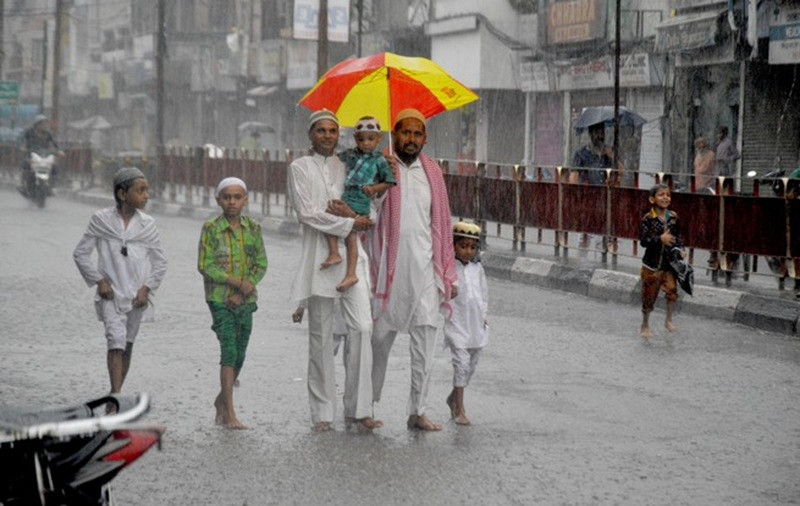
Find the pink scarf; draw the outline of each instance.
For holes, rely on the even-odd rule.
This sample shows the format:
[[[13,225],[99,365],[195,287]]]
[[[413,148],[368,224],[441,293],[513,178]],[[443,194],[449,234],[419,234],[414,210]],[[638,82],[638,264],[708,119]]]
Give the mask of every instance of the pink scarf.
[[[389,189],[373,231],[370,235],[370,271],[375,300],[373,317],[377,319],[386,308],[390,297],[395,271],[398,248],[401,208],[401,187],[399,184]],[[448,195],[441,169],[437,163],[424,154],[420,154],[419,158],[428,180],[431,192],[431,229],[434,270],[437,286],[444,307],[449,310],[449,301],[451,297],[452,285],[458,280],[454,262],[454,251],[452,239],[452,226]]]

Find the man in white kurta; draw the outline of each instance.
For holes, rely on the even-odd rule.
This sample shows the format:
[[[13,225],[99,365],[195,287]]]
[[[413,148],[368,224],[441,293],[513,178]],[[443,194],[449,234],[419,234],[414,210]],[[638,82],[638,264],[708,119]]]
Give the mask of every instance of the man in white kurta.
[[[441,426],[430,421],[425,414],[427,396],[435,348],[444,324],[442,304],[447,302],[450,289],[444,289],[442,276],[437,275],[435,250],[441,248],[441,236],[435,236],[432,231],[437,229],[432,210],[436,205],[445,215],[438,219],[446,223],[445,238],[449,238],[449,265],[452,266],[452,241],[449,222],[450,216],[448,202],[435,202],[431,181],[419,156],[426,139],[424,118],[415,111],[404,119],[399,113],[393,137],[397,159],[396,177],[399,190],[399,219],[395,216],[387,226],[397,230],[396,257],[393,272],[387,272],[387,244],[371,251],[373,266],[379,286],[390,278],[390,287],[384,300],[378,295],[375,300],[373,344],[373,385],[375,402],[380,401],[390,351],[398,332],[408,333],[410,337],[411,379],[410,392],[407,407],[409,428],[428,430],[440,430]],[[450,278],[455,278],[454,269],[449,267]],[[446,274],[444,284],[453,284]],[[381,212],[387,212],[388,199]],[[375,234],[386,233],[377,228]]]
[[[292,298],[296,301],[307,300],[309,336],[308,393],[312,420],[316,431],[328,431],[331,427],[335,412],[336,389],[333,345],[334,301],[339,297],[348,332],[345,371],[344,414],[347,422],[358,422],[363,429],[379,428],[380,423],[372,419],[372,351],[371,344],[372,324],[368,275],[365,264],[367,259],[360,243],[357,270],[359,282],[343,293],[336,292],[335,287],[344,274],[345,263],[323,269],[319,268],[329,253],[324,234],[330,234],[344,239],[353,229],[365,229],[372,225],[368,217],[342,217],[326,212],[331,201],[339,199],[342,192],[345,173],[345,165],[333,154],[338,141],[338,119],[328,111],[318,111],[310,116],[309,138],[312,143],[312,154],[293,161],[289,169],[289,192],[292,204],[302,228],[302,253],[293,286]]]

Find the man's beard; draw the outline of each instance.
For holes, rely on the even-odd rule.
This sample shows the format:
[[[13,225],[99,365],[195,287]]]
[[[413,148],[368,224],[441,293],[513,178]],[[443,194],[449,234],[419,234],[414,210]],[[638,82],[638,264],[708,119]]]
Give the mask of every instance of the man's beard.
[[[404,149],[400,150],[397,150],[397,157],[407,166],[414,162],[418,157],[421,150],[417,149],[414,154],[410,154],[406,153]],[[407,143],[406,146],[410,144],[418,148],[416,144],[411,143]]]

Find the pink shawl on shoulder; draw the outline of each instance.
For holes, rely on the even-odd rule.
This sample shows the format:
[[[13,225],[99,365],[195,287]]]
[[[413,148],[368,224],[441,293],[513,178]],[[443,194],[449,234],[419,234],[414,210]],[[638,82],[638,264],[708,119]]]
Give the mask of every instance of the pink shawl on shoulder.
[[[373,318],[377,319],[386,308],[390,297],[395,271],[398,248],[401,208],[401,184],[389,188],[376,224],[370,236],[370,272],[375,301]],[[434,274],[443,305],[448,309],[453,285],[458,280],[455,268],[451,218],[448,195],[441,168],[430,158],[421,153],[419,157],[429,183],[431,192],[431,231],[433,251]]]

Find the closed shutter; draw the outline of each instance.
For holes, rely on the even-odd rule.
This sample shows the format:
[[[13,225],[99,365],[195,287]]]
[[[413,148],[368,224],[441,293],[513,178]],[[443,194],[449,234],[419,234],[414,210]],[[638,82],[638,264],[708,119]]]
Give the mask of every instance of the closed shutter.
[[[663,103],[663,90],[641,89],[635,95],[635,105],[631,108],[648,122],[642,126],[639,156],[639,172],[659,172],[663,170],[662,149],[662,143],[663,139],[661,118],[664,110]]]

